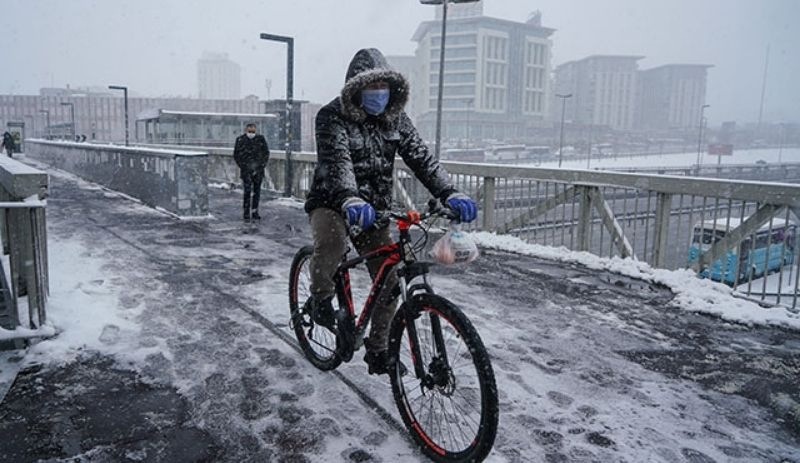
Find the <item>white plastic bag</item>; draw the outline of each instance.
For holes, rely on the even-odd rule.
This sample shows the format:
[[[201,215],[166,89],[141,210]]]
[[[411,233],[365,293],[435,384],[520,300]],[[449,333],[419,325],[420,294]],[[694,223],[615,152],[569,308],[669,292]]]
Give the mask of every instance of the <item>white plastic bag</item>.
[[[444,265],[461,264],[470,263],[479,257],[479,251],[473,240],[465,233],[461,229],[459,224],[452,224],[451,228],[446,232],[444,236],[437,241],[430,252],[431,257],[437,262]]]

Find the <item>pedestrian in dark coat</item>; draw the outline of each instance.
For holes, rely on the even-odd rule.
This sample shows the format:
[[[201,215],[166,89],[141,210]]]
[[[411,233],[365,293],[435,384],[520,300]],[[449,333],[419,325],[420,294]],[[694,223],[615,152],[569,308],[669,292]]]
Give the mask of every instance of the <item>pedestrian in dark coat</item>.
[[[233,157],[240,170],[240,174],[244,187],[243,210],[243,217],[245,221],[260,220],[260,216],[258,212],[261,188],[270,154],[267,142],[264,136],[257,133],[257,126],[253,122],[246,125],[244,134],[236,139]]]
[[[314,252],[311,262],[311,296],[302,309],[318,324],[332,329],[334,316],[331,299],[334,295],[333,273],[345,253],[349,227],[357,226],[365,231],[352,240],[360,255],[392,243],[389,228],[373,228],[377,210],[391,209],[395,155],[399,155],[432,195],[459,212],[462,221],[469,222],[475,219],[477,208],[474,201],[456,190],[448,174],[430,152],[404,110],[409,94],[409,84],[404,76],[390,68],[382,53],[376,49],[363,49],[356,53],[349,66],[344,87],[340,95],[318,112],[316,119],[317,165],[305,206],[309,214],[314,242]],[[365,341],[369,372],[379,374],[387,372],[387,335],[395,304],[389,291],[384,291],[377,299],[369,336]],[[382,263],[382,258],[367,262],[373,279]],[[386,288],[393,288],[397,279],[393,274],[387,281]]]
[[[15,150],[15,142],[13,136],[7,131],[3,133],[2,146],[8,156],[11,157]]]

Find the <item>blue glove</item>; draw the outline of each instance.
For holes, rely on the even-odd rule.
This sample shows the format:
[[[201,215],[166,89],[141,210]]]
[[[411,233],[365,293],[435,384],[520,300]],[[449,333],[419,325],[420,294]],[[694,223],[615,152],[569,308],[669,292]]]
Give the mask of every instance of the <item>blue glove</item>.
[[[349,225],[352,226],[358,226],[361,230],[365,230],[371,227],[374,223],[376,219],[376,213],[373,206],[359,198],[354,197],[347,200],[342,207]]]
[[[477,216],[477,203],[465,194],[456,192],[448,196],[445,203],[449,208],[459,213],[460,221],[467,223],[474,221]]]

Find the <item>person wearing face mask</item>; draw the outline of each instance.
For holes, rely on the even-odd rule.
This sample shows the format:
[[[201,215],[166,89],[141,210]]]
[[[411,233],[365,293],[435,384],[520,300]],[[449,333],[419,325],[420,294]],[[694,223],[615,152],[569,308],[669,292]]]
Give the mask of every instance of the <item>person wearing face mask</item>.
[[[253,123],[248,123],[245,128],[245,133],[236,139],[233,157],[239,168],[244,190],[243,207],[243,218],[245,222],[261,219],[258,210],[260,198],[261,185],[264,179],[266,166],[268,162],[270,153],[267,142],[264,136],[257,133],[257,126]]]
[[[449,175],[429,151],[404,110],[409,94],[409,84],[404,76],[390,68],[383,54],[377,49],[362,49],[356,53],[349,66],[344,87],[339,96],[320,110],[316,117],[317,165],[304,210],[309,214],[314,242],[314,253],[310,262],[312,295],[302,308],[317,324],[333,331],[335,316],[332,301],[335,287],[331,277],[345,252],[349,228],[355,226],[364,231],[353,238],[354,247],[361,254],[392,243],[389,227],[375,228],[376,211],[391,209],[395,155],[399,155],[431,194],[459,213],[463,223],[476,219],[477,207],[474,201],[455,189]],[[384,374],[391,368],[386,355],[388,329],[396,304],[386,290],[378,299],[368,338],[364,341],[367,352],[365,358],[371,374]],[[382,259],[366,262],[372,278],[377,275]],[[385,288],[392,288],[397,280],[392,274]]]

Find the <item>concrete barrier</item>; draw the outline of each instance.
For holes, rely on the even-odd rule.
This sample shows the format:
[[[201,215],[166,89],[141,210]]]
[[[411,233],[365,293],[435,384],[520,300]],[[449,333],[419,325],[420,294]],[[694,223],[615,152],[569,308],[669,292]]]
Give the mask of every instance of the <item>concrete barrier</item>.
[[[240,184],[240,171],[233,159],[233,147],[208,147],[188,145],[172,145],[138,144],[137,146],[162,149],[178,148],[184,150],[208,152],[209,156],[208,171],[209,181]],[[266,180],[261,188],[281,196],[286,188],[286,156],[284,150],[272,148],[269,162],[266,171]],[[293,189],[295,196],[304,198],[309,186],[309,179],[313,172],[316,162],[316,152],[294,152],[292,156],[295,169],[295,175]]]
[[[48,294],[48,282],[46,208],[49,181],[48,174],[5,156],[0,156],[0,235],[3,254],[8,255],[8,267],[0,260],[0,329],[0,350],[24,348],[24,339],[54,335],[52,327],[44,326],[46,319],[46,305]]]
[[[85,179],[132,196],[153,207],[159,207],[181,216],[203,216],[208,214],[208,168],[209,156],[207,152],[170,149],[162,149],[40,140],[28,139],[26,155],[52,166],[75,174]]]

